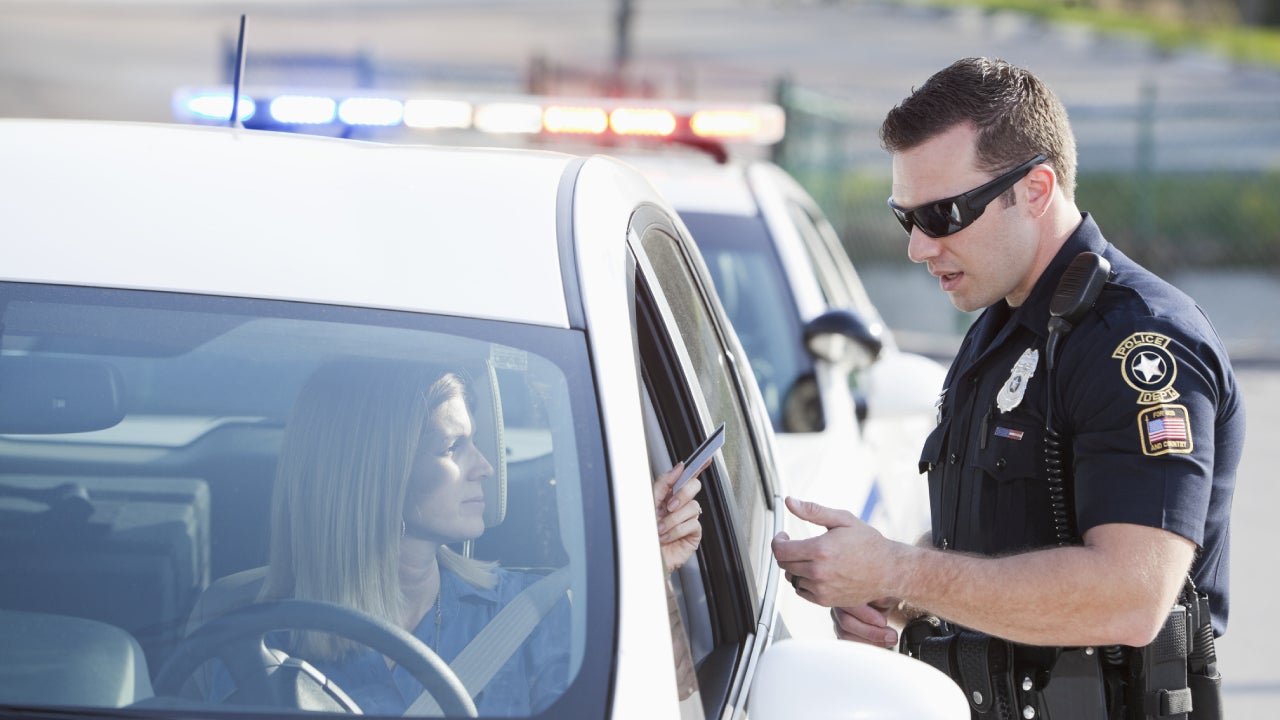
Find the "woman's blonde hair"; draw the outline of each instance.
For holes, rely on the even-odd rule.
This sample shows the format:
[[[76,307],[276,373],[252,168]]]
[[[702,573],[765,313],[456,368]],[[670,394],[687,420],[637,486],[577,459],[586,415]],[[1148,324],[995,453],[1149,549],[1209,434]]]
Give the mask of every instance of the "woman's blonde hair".
[[[381,360],[347,360],[328,363],[313,374],[301,390],[287,424],[274,487],[269,565],[262,593],[263,599],[292,598],[330,602],[356,609],[398,625],[404,604],[399,577],[399,551],[404,529],[403,514],[410,472],[432,410],[447,400],[467,397],[464,381],[457,375],[437,365]],[[492,564],[470,560],[442,546],[438,555],[439,563],[475,586],[490,587],[495,581]],[[299,633],[297,651],[307,657],[333,659],[362,646],[330,634]]]

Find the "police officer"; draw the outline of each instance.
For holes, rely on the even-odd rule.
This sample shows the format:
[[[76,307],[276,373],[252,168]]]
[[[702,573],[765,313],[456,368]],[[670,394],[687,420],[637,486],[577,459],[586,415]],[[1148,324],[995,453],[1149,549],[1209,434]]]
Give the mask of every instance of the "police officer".
[[[926,442],[920,464],[929,481],[933,533],[916,547],[889,541],[848,513],[788,497],[787,506],[798,517],[829,529],[811,539],[774,538],[774,553],[799,595],[833,609],[837,633],[842,638],[892,647],[906,618],[928,612],[953,626],[1031,647],[1087,648],[1148,646],[1162,629],[1189,582],[1209,597],[1214,635],[1227,625],[1229,510],[1244,434],[1244,406],[1226,353],[1210,322],[1192,299],[1134,262],[1105,240],[1095,220],[1075,206],[1076,150],[1066,111],[1051,90],[1029,72],[999,60],[969,57],[936,73],[888,114],[881,128],[882,143],[892,155],[892,210],[909,235],[908,256],[926,267],[961,311],[985,310],[970,328],[941,388],[938,425]],[[1051,302],[1067,267],[1082,253],[1094,253],[1104,284],[1047,357]],[[1058,497],[1045,449],[1065,463]]]

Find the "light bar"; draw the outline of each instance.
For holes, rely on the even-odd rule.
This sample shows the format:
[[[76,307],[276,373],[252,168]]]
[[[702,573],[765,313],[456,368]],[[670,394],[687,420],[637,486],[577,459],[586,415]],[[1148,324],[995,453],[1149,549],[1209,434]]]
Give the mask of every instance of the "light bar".
[[[486,132],[502,134],[536,134],[542,131],[543,123],[543,113],[541,105],[529,102],[491,102],[476,106],[473,123],[476,129]]]
[[[736,109],[708,109],[694,113],[690,120],[690,126],[695,135],[712,139],[748,141],[757,144],[772,144],[781,140],[785,133],[785,114],[780,106],[769,104],[760,104]]]
[[[336,92],[293,93],[261,88],[254,92],[246,91],[240,103],[242,121],[252,117],[258,107],[269,107],[269,118],[260,118],[256,125],[317,125],[337,122],[349,126],[401,127],[431,130],[442,129],[475,130],[483,133],[612,138],[631,138],[638,142],[668,142],[723,145],[732,143],[766,145],[781,141],[785,130],[785,114],[780,106],[766,103],[737,104],[655,99],[583,98],[556,98],[532,95],[483,94],[457,97],[435,93],[413,94],[380,93],[375,97]],[[181,120],[202,122],[226,120],[229,113],[229,87],[192,90],[180,89],[174,92],[173,111]]]
[[[699,137],[724,139],[753,136],[761,130],[761,120],[757,114],[735,110],[715,110],[713,111],[701,111],[694,113],[690,120],[690,130]]]
[[[198,121],[211,121],[226,122],[230,118],[232,102],[230,92],[216,92],[202,93],[175,98],[175,111],[181,114],[185,114]],[[256,111],[256,105],[250,97],[241,95],[237,109],[238,118],[242,122],[253,117]]]
[[[613,99],[596,99],[573,104],[561,103],[548,106],[544,114],[543,131],[553,135],[588,134],[601,136],[606,130],[614,135],[638,138],[748,143],[762,145],[778,142],[784,134],[785,116],[781,108],[775,105],[715,106],[709,103],[648,101],[650,106],[624,105]]]
[[[663,109],[616,108],[610,113],[609,120],[610,128],[615,134],[624,135],[655,136],[663,137],[672,135],[676,128],[676,118],[671,111]]]
[[[388,98],[366,97],[354,97],[343,100],[338,106],[337,115],[340,120],[349,125],[378,126],[395,126],[401,123],[404,113],[404,106],[401,101]]]
[[[609,126],[608,117],[602,108],[596,107],[577,107],[552,105],[543,111],[542,124],[543,129],[553,133],[594,134],[598,135],[604,132]]]
[[[473,109],[471,103],[459,100],[418,98],[406,100],[404,107],[403,122],[407,127],[423,129],[465,129],[471,126]]]
[[[332,122],[335,116],[336,103],[332,98],[315,96],[283,95],[270,101],[269,110],[271,117],[277,122],[285,124],[322,124]]]

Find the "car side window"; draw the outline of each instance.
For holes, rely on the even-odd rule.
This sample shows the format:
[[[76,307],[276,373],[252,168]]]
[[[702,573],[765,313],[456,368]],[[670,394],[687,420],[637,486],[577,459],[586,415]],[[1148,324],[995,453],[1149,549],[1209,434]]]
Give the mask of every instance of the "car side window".
[[[693,235],[713,281],[720,300],[746,353],[775,430],[782,431],[787,427],[786,416],[787,399],[812,370],[812,361],[799,342],[780,342],[784,338],[802,337],[801,318],[782,261],[766,224],[760,216],[739,216],[728,214],[688,212],[680,214]]]
[[[830,306],[853,309],[869,321],[881,319],[862,285],[834,230],[824,218],[817,217],[799,202],[789,201],[787,205],[788,214],[801,235],[806,253],[814,269],[823,293]]]
[[[734,501],[727,506],[739,516],[735,520],[736,534],[742,538],[744,557],[755,578],[763,578],[768,568],[768,540],[773,528],[765,522],[768,511],[755,440],[737,384],[736,359],[727,351],[721,329],[716,322],[705,292],[714,292],[708,280],[704,291],[681,247],[670,231],[654,227],[642,234],[641,241],[647,261],[661,288],[661,294],[654,293],[654,300],[665,305],[665,312],[674,326],[670,329],[682,339],[701,390],[712,427],[721,422],[726,424],[726,440],[722,453]],[[677,449],[686,454],[694,445]]]
[[[715,635],[712,623],[706,583],[702,572],[700,553],[695,553],[689,561],[668,576],[666,586],[668,613],[673,646],[674,669],[682,720],[703,720],[706,716],[696,671],[715,648]],[[648,373],[644,373],[642,400],[644,410],[645,432],[651,467],[658,473],[680,459],[672,452],[667,424],[659,413],[660,393],[672,396],[670,386],[660,391]],[[702,474],[705,488],[714,468]],[[648,346],[643,354],[648,357],[653,349],[651,343],[642,343]],[[649,331],[653,326],[647,325],[643,331]],[[705,502],[705,492],[699,497]]]
[[[708,300],[709,277],[699,274],[677,238],[675,226],[655,209],[633,219],[632,245],[636,260],[635,301],[638,358],[643,382],[650,453],[655,464],[684,457],[720,422],[726,423],[726,443],[710,468],[702,476],[703,488],[697,499],[702,508],[703,539],[694,560],[671,575],[670,600],[678,612],[672,613],[678,678],[682,645],[686,643],[696,670],[696,695],[682,698],[683,717],[721,717],[733,699],[733,690],[760,621],[761,596],[768,567],[768,534],[772,531],[753,431],[725,343],[715,305]],[[767,424],[762,403],[757,411],[756,426]]]

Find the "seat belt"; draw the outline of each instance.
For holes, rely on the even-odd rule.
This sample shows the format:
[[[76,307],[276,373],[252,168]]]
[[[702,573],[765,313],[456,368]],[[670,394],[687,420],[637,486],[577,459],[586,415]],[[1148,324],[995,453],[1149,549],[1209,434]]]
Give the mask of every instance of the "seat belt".
[[[542,578],[519,593],[481,630],[459,654],[450,665],[469,695],[473,698],[487,686],[497,672],[526,640],[535,628],[569,589],[569,567],[565,566]],[[443,712],[435,699],[425,689],[405,712],[404,716],[438,716]]]

